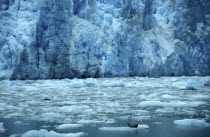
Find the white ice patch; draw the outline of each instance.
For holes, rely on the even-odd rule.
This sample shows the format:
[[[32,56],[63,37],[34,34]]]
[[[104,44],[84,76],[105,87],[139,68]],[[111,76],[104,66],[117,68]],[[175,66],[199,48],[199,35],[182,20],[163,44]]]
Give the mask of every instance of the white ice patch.
[[[4,133],[5,131],[5,129],[3,125],[3,123],[4,122],[0,123],[0,133]]]
[[[189,79],[191,80],[183,81],[179,81],[172,84],[172,86],[176,87],[180,89],[186,89],[193,88],[197,89],[203,87],[203,85],[197,81],[193,79]]]
[[[184,119],[182,120],[176,120],[175,119],[174,124],[179,126],[194,127],[210,127],[210,123],[205,122],[205,120],[190,119]]]
[[[94,86],[98,84],[96,79],[90,78],[86,78],[88,79],[84,80],[83,84],[86,86],[90,86],[88,87]]]
[[[92,78],[88,78],[83,80],[84,79],[78,79],[76,78],[72,80],[67,80],[66,78],[64,82],[63,80],[64,83],[69,84],[72,86],[77,87],[86,87],[84,86],[90,87],[98,85],[98,81],[96,79]]]
[[[14,121],[14,124],[21,125],[24,123],[20,121],[16,121],[15,123]]]
[[[142,125],[138,125],[138,129],[148,129],[149,127],[149,126],[145,124],[140,124]]]
[[[138,104],[142,107],[150,107],[154,106],[169,107],[179,108],[186,107],[195,107],[205,104],[205,102],[201,101],[194,102],[190,102],[174,101],[169,102],[153,101],[145,101]]]
[[[157,113],[170,113],[174,112],[173,109],[158,109],[154,111]]]
[[[95,124],[104,123],[104,121],[94,120],[85,120],[83,119],[76,122],[79,124]]]
[[[137,128],[123,127],[100,127],[99,130],[104,131],[116,131],[121,132],[132,131],[136,131],[142,129],[147,129],[150,127],[147,125],[138,125],[138,127]]]
[[[105,80],[107,81],[102,82],[100,85],[104,87],[124,87],[125,85],[125,83],[121,81],[111,81]]]
[[[82,132],[78,133],[69,133],[65,134],[63,133],[59,133],[52,131],[48,132],[47,130],[43,129],[39,130],[32,130],[27,132],[23,135],[21,136],[24,137],[80,137],[85,136],[85,133]]]
[[[173,99],[178,98],[176,96],[172,96],[167,94],[160,96],[165,99]]]
[[[210,98],[210,95],[206,95],[198,94],[192,94],[194,95],[189,95],[187,96],[191,99],[206,99]]]
[[[56,129],[61,130],[72,129],[79,128],[83,126],[82,124],[64,124],[57,126]]]

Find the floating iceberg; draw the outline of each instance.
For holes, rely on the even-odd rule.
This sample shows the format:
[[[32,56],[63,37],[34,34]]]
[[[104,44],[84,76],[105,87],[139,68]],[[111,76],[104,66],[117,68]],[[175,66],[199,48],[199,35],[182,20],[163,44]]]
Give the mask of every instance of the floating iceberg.
[[[182,120],[176,120],[175,119],[174,124],[179,126],[194,127],[210,127],[210,123],[205,122],[205,120],[190,119],[184,119]]]

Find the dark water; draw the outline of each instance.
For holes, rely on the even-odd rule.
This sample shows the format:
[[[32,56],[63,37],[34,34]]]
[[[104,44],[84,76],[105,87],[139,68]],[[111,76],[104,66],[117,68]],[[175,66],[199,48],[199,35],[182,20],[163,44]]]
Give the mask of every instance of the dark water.
[[[83,132],[88,133],[88,137],[210,137],[210,127],[203,128],[191,127],[182,127],[174,125],[173,122],[174,119],[170,118],[163,118],[157,120],[160,122],[156,123],[155,121],[145,121],[144,125],[145,124],[149,124],[149,129],[142,129],[134,131],[102,131],[97,128],[102,127],[105,125],[99,124],[93,124],[85,125],[84,127],[71,130],[57,130],[56,131],[55,126],[60,124],[56,123],[54,123],[35,121],[22,121],[21,120],[22,124],[16,124],[14,123],[18,120],[6,119],[0,119],[0,122],[4,122],[4,127],[6,128],[6,132],[4,134],[0,134],[0,137],[9,137],[10,135],[17,134],[20,136],[24,133],[31,130],[35,130],[46,129],[49,131],[53,130],[53,131],[61,133],[70,133]],[[116,125],[116,124],[111,126],[116,127],[122,126],[125,128],[126,124],[122,124]],[[43,126],[48,126],[46,127],[41,127]]]

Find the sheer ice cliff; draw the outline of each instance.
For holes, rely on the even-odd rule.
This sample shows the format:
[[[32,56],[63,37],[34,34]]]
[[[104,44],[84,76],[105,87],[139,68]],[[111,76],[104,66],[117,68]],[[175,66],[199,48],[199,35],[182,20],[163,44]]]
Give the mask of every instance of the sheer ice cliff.
[[[0,0],[0,79],[30,79],[71,78],[76,77],[80,78],[91,77],[146,76],[145,75],[153,76],[190,75],[210,75],[210,0]]]

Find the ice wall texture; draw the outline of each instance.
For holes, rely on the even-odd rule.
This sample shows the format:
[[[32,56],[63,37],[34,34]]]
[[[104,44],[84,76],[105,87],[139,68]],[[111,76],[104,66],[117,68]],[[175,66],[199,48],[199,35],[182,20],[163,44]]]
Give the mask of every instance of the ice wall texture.
[[[196,75],[210,75],[210,0],[0,0],[0,79],[54,79],[67,78],[104,77],[133,76]]]

